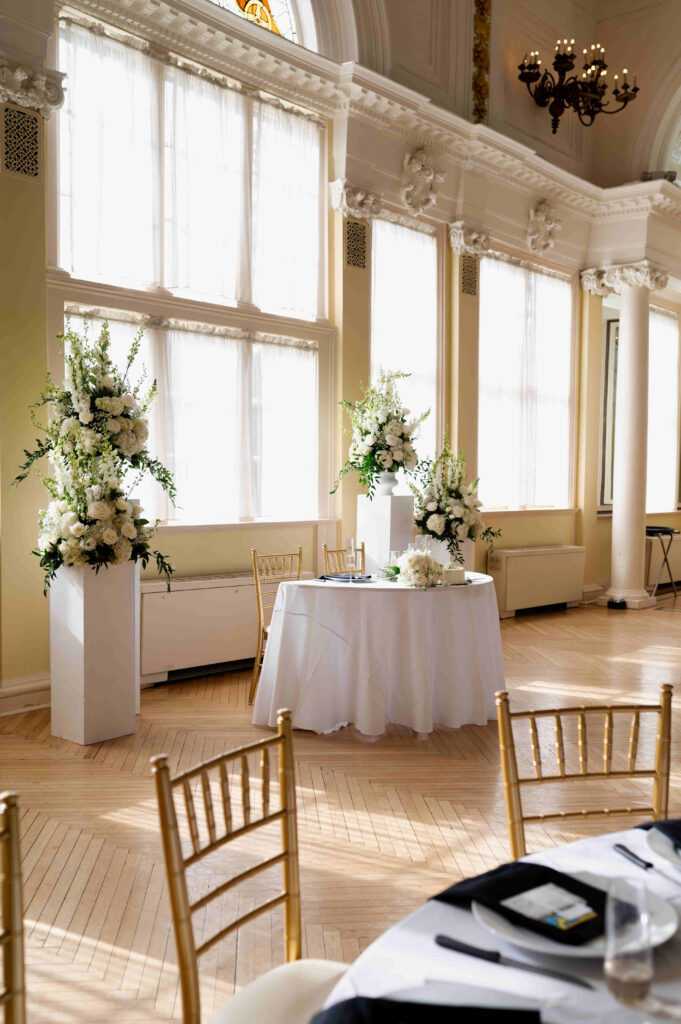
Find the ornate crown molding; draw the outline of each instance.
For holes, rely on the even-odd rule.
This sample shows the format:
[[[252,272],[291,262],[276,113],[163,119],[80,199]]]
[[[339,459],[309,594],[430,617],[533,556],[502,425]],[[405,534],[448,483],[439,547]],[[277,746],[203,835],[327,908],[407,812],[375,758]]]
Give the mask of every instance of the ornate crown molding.
[[[450,244],[453,251],[458,254],[467,254],[477,256],[485,255],[490,249],[490,238],[486,232],[472,227],[467,227],[463,219],[450,223],[448,231]]]
[[[52,111],[59,108],[64,100],[64,92],[62,84],[63,75],[58,72],[40,68],[24,60],[17,59],[5,51],[0,51],[0,102],[10,102],[20,106],[38,111],[47,120]]]
[[[445,175],[441,172],[435,170],[431,158],[427,155],[425,147],[419,147],[405,154],[403,162],[402,177],[401,198],[410,213],[417,216],[436,203],[440,183],[444,180]]]
[[[580,275],[582,288],[596,295],[605,296],[614,292],[619,293],[626,287],[645,287],[651,291],[656,291],[666,288],[668,281],[668,274],[651,263],[647,258],[630,264],[618,264],[603,268],[589,268],[582,271]]]
[[[338,210],[345,216],[349,216],[358,219],[370,219],[381,213],[382,203],[379,197],[363,189],[346,184],[345,179],[338,179],[329,185],[331,204],[333,209]]]
[[[527,236],[528,247],[532,252],[541,253],[548,251],[555,246],[555,233],[561,226],[561,221],[554,216],[552,204],[546,199],[540,199],[530,212]]]

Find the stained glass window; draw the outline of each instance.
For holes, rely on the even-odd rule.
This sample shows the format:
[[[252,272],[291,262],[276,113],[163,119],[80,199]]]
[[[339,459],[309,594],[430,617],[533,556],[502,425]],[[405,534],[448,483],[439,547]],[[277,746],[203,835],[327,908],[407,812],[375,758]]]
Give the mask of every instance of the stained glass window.
[[[298,42],[298,37],[293,10],[289,0],[210,0],[216,5],[239,14],[243,17],[277,34],[285,37],[294,42]]]

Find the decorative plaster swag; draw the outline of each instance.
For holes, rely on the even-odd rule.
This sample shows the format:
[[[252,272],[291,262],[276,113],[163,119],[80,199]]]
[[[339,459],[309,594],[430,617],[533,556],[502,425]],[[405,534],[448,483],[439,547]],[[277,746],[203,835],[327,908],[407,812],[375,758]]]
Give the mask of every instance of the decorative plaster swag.
[[[644,287],[652,291],[657,291],[665,288],[668,281],[668,274],[660,268],[654,266],[647,258],[630,264],[619,264],[604,268],[588,268],[581,272],[581,280],[582,288],[596,295],[605,296],[613,292],[620,293],[627,287]]]
[[[0,102],[10,102],[22,107],[38,111],[44,119],[48,119],[52,111],[59,108],[65,99],[62,84],[63,75],[59,72],[42,69],[26,61],[15,58],[6,51],[0,51]]]

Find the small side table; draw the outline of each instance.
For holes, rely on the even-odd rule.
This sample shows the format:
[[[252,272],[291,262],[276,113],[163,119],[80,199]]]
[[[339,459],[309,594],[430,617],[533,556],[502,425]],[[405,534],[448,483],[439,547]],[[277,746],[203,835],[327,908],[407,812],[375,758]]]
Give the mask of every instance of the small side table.
[[[680,531],[672,527],[658,526],[646,526],[646,536],[659,538],[662,552],[662,560],[654,588],[653,588],[651,596],[655,596],[660,583],[665,564],[675,597],[677,596],[677,591],[672,571],[668,559],[668,554],[674,539],[674,535],[678,535]],[[669,539],[665,547],[665,537]]]

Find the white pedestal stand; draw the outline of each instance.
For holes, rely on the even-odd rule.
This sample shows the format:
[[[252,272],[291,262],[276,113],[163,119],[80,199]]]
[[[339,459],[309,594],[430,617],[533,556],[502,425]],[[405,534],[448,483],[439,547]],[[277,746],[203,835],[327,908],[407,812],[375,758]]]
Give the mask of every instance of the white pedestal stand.
[[[50,627],[52,735],[84,745],[136,732],[136,711],[139,706],[139,563],[131,562],[101,570],[97,575],[91,567],[61,567],[50,589]]]
[[[388,563],[391,551],[404,551],[413,540],[413,530],[414,500],[411,495],[382,495],[376,494],[372,502],[365,496],[358,496],[357,517],[357,541],[365,544],[366,573],[373,573],[382,568]]]

